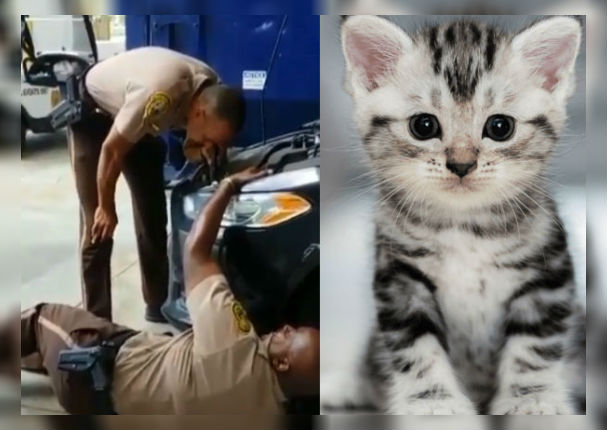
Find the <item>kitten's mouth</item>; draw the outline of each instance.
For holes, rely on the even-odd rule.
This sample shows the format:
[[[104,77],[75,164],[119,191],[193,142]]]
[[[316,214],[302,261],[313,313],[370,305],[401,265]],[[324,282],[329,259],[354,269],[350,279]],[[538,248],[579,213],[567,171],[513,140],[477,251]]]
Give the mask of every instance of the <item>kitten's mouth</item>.
[[[450,178],[445,181],[445,190],[451,192],[461,193],[468,192],[472,192],[478,190],[478,184],[475,184],[475,181],[469,178],[463,177],[465,178]]]

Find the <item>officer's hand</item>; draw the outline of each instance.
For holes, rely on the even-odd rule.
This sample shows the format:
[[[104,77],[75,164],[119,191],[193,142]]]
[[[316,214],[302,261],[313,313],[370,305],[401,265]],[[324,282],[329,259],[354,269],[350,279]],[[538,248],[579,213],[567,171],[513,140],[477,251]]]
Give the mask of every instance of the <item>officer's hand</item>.
[[[108,210],[97,206],[94,216],[94,220],[91,233],[91,240],[93,244],[112,238],[115,229],[118,222],[117,216],[114,210]]]
[[[260,178],[268,175],[272,173],[269,169],[254,167],[250,167],[240,172],[230,175],[229,178],[232,182],[238,191],[246,184],[250,182]]]

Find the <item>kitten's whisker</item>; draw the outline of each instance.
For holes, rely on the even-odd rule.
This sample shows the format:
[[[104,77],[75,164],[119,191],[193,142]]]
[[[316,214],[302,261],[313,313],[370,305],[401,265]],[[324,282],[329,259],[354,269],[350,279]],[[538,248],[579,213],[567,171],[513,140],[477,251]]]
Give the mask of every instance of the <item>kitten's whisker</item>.
[[[397,226],[401,215],[402,211],[407,205],[408,202],[411,198],[411,202],[409,205],[409,211],[412,206],[414,201],[413,196],[413,192],[418,189],[419,189],[419,187],[415,188],[414,186],[413,190],[406,195],[405,199],[403,199],[402,203],[397,206],[398,211],[396,215],[396,220]],[[403,219],[406,220],[408,217],[408,211],[407,213]]]
[[[398,193],[402,191],[406,192],[406,188],[400,187],[393,187],[391,191],[386,194],[383,194],[383,195],[379,202],[379,206],[383,206],[383,205],[387,204],[391,197]]]
[[[541,173],[537,174],[539,175],[536,175],[538,179],[545,181],[550,184],[555,185],[562,188],[570,189],[574,188],[569,185],[562,184],[553,179],[550,178],[546,176]]]
[[[328,198],[332,200],[337,200],[336,203],[340,203],[347,202],[346,203],[354,198],[359,198],[369,193],[379,189],[384,184],[391,184],[390,178],[374,178],[373,181],[370,181],[363,185],[358,185],[354,184],[350,186],[346,186],[344,185],[339,187],[335,190],[335,194],[329,195]],[[359,191],[352,194],[352,190]]]
[[[414,193],[411,198],[411,203],[404,217],[406,221],[409,217],[409,215],[414,206],[415,200],[416,200],[419,193],[423,191],[423,184],[418,183],[418,187],[414,188]]]
[[[342,204],[347,203],[355,199],[359,199],[370,193],[379,189],[379,185],[374,186],[366,186],[361,189],[357,187],[349,187],[350,190],[358,190],[360,191],[353,194],[346,189],[346,193],[344,196],[343,190],[337,198],[337,203]],[[335,198],[335,196],[329,196],[330,199]]]
[[[544,188],[537,184],[532,181],[519,181],[520,184],[524,187],[528,187],[533,189],[533,191],[537,192],[543,196],[549,199],[552,199],[552,197]]]
[[[371,173],[364,173],[346,181],[343,185],[339,187],[340,189],[357,188],[365,187],[370,186],[376,186],[380,185],[384,183],[390,182],[389,178],[377,178],[375,174]],[[365,181],[365,177],[370,178]]]
[[[403,208],[407,206],[407,202],[411,196],[410,192],[405,194],[405,198],[393,209],[393,214],[396,210],[395,223],[397,225],[399,225],[400,216]]]
[[[551,212],[546,209],[539,203],[528,194],[524,189],[520,188],[518,188],[518,192],[528,198],[537,205],[538,209],[539,208],[547,214],[552,221],[554,221],[561,230],[565,231],[561,221]],[[516,188],[518,187],[514,186],[516,190]]]
[[[521,239],[520,226],[518,222],[518,217],[516,216],[516,212],[511,202],[509,197],[507,195],[502,189],[504,187],[500,187],[496,190],[503,196],[505,200],[504,200],[510,207],[514,216],[517,227],[519,237],[519,241]]]

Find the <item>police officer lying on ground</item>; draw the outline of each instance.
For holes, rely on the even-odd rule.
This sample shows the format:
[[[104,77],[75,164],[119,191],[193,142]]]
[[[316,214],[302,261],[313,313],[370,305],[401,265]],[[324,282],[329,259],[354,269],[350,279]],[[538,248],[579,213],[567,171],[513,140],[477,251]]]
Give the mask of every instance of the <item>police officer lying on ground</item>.
[[[239,302],[235,299],[219,266],[211,253],[224,211],[231,198],[246,183],[261,176],[266,172],[250,169],[224,178],[200,215],[187,239],[184,263],[187,303],[192,321],[192,328],[174,337],[135,331],[74,307],[52,304],[42,304],[21,313],[21,357],[39,352],[61,405],[71,414],[99,414],[115,412],[121,414],[198,414],[221,413],[280,413],[285,400],[292,396],[317,395],[319,380],[319,331],[313,328],[285,326],[263,337],[259,337]],[[57,363],[65,354],[101,344],[115,345],[115,349],[107,345],[104,350],[117,351],[115,358],[102,367],[112,385],[101,393],[94,391],[99,378],[93,378],[89,372],[71,372],[58,369],[69,367],[69,363]]]
[[[243,125],[245,113],[244,100],[240,91],[222,85],[217,73],[206,64],[194,58],[161,47],[145,47],[124,52],[94,65],[86,71],[79,87],[85,108],[83,117],[68,127],[68,139],[80,207],[80,239],[82,290],[84,308],[99,316],[111,319],[111,283],[110,264],[113,234],[118,221],[115,205],[115,190],[118,177],[123,173],[131,192],[144,298],[147,306],[145,317],[149,322],[164,322],[160,309],[166,298],[168,286],[167,220],[163,170],[165,158],[165,147],[158,134],[173,128],[186,129],[188,136],[184,150],[189,159],[205,159],[209,162],[225,151],[226,147]]]

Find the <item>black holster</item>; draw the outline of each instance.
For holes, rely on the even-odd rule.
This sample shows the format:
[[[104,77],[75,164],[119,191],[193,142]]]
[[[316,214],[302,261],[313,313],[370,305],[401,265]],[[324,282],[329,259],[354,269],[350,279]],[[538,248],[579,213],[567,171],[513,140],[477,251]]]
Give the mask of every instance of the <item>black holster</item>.
[[[91,65],[84,70],[68,77],[60,87],[62,97],[62,101],[50,112],[50,122],[54,129],[58,129],[68,125],[71,125],[79,121],[92,112],[94,108],[89,101],[84,82],[87,73],[93,65]]]
[[[60,351],[58,363],[58,369],[63,371],[86,374],[90,375],[90,378],[95,396],[95,403],[93,407],[95,414],[100,415],[107,415],[116,414],[112,403],[111,392],[114,362],[119,348],[114,343],[104,341],[100,345],[88,347],[77,347]]]
[[[53,129],[59,129],[63,127],[79,121],[83,116],[83,105],[81,95],[79,82],[82,76],[78,75],[73,75],[68,78],[61,89],[62,95],[62,101],[53,110],[50,114],[50,121]]]

